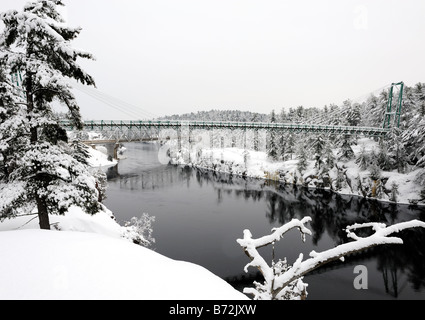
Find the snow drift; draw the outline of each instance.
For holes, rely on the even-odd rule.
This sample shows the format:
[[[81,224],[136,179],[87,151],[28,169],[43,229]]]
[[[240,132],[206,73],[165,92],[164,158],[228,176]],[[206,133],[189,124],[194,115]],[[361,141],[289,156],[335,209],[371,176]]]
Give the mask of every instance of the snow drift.
[[[112,238],[101,234],[63,231],[22,230],[0,232],[0,254],[2,262],[0,266],[0,299],[5,300],[41,300],[84,299],[121,300],[125,299],[140,300],[173,300],[248,299],[245,295],[237,291],[223,280],[202,267],[191,263],[172,260],[146,248],[132,244],[126,241]]]

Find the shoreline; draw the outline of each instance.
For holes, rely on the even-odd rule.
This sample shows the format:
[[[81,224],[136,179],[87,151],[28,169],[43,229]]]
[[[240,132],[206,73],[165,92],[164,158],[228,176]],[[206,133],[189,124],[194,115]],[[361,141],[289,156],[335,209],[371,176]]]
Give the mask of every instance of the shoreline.
[[[323,183],[322,178],[314,170],[313,161],[309,160],[309,167],[303,175],[296,171],[294,166],[297,160],[281,161],[273,162],[267,161],[261,164],[254,162],[247,165],[238,161],[228,155],[226,161],[226,152],[229,153],[228,149],[218,151],[206,149],[202,151],[208,155],[200,158],[190,157],[198,160],[187,162],[182,159],[181,154],[170,158],[170,164],[178,166],[189,166],[197,170],[214,172],[238,177],[244,179],[248,178],[263,181],[269,181],[278,183],[285,186],[294,186],[308,189],[329,191],[335,194],[361,198],[368,200],[374,200],[389,204],[425,207],[425,202],[413,197],[421,187],[412,182],[413,178],[417,173],[415,170],[404,174],[383,171],[379,181],[367,180],[368,174],[367,170],[362,171],[358,168],[354,171],[353,161],[347,162],[338,162],[338,166],[343,167],[345,171],[344,186],[337,190],[334,186],[338,175],[337,168],[333,167],[329,172],[329,182],[328,186],[323,187],[319,184]],[[378,186],[382,188],[382,193],[380,197],[366,196],[360,193],[359,187],[367,189],[370,194],[372,188]],[[399,182],[396,192],[397,202],[390,199],[392,190],[385,187],[383,180],[393,182]],[[210,156],[214,154],[220,154],[221,160]],[[264,152],[248,151],[250,153],[261,153],[266,154]],[[402,192],[405,190],[409,190],[409,192]],[[266,169],[276,169],[275,171]],[[353,172],[349,171],[353,168]]]

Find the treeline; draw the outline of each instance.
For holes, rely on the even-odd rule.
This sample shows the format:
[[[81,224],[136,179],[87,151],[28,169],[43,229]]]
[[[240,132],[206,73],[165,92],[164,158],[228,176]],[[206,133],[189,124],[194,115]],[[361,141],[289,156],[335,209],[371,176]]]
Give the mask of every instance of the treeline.
[[[400,126],[393,124],[390,134],[385,138],[380,140],[380,150],[374,150],[374,154],[363,154],[360,162],[364,167],[375,162],[383,170],[392,170],[396,169],[401,173],[405,172],[409,166],[425,167],[425,83],[418,83],[412,87],[405,86],[403,96]],[[300,107],[287,110],[282,109],[278,115],[274,110],[269,117],[271,122],[319,123],[335,125],[374,127],[383,127],[388,102],[389,90],[384,90],[378,96],[372,95],[364,102],[360,104],[347,100],[340,106],[332,104],[321,109]],[[340,148],[340,158],[348,160],[355,156],[350,149],[350,145],[357,144],[358,136],[335,136],[323,134],[305,135],[298,135],[290,133],[269,133],[269,141],[268,145],[269,155],[274,159],[280,159],[284,160],[293,155],[295,146],[305,151],[307,157],[320,160],[325,150]]]
[[[321,134],[296,134],[289,132],[280,133],[268,132],[267,150],[268,156],[274,160],[298,159],[298,169],[301,174],[306,169],[308,160],[313,160],[319,177],[323,178],[327,177],[329,171],[337,167],[339,174],[338,179],[344,184],[344,167],[338,167],[337,162],[354,160],[361,170],[369,170],[369,186],[364,191],[360,181],[356,186],[361,194],[366,196],[379,197],[379,192],[384,192],[385,184],[381,176],[382,171],[396,171],[400,173],[407,173],[418,169],[415,182],[424,186],[420,194],[420,201],[425,201],[425,83],[417,83],[414,87],[405,86],[403,94],[402,108],[400,122],[396,121],[393,114],[390,133],[384,138],[375,138],[379,143],[379,148],[368,150],[363,149],[356,156],[351,146],[358,144],[359,136],[351,135],[344,136]],[[378,96],[372,94],[364,103],[357,103],[347,100],[340,106],[334,105],[326,106],[322,109],[300,107],[288,110],[282,109],[278,115],[273,110],[270,116],[270,122],[322,123],[334,125],[376,127],[383,127],[389,99],[389,89],[381,92]],[[391,186],[392,197],[395,199],[398,186]],[[396,95],[393,102],[392,111],[396,110],[397,97]]]
[[[173,120],[212,121],[223,121],[246,122],[270,122],[269,115],[265,114],[247,111],[231,110],[212,110],[208,111],[199,111],[195,113],[193,112],[180,115],[175,114],[175,115],[161,117],[157,120]]]

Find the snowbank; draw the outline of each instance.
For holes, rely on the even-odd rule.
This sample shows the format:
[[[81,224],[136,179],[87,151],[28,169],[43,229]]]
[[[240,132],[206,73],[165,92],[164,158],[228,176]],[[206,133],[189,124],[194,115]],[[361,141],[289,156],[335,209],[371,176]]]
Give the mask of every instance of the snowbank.
[[[94,233],[34,230],[25,230],[0,232],[0,255],[2,259],[0,266],[0,299],[5,300],[60,300],[64,299],[81,300],[121,300],[125,299],[138,300],[196,300],[249,299],[244,295],[237,291],[224,281],[202,267],[190,263],[172,260],[150,250],[125,241]]]
[[[128,230],[117,223],[108,209],[93,216],[87,215],[78,208],[73,206],[65,216],[50,216],[55,231],[39,231],[38,220],[28,215],[0,223],[0,300],[11,299],[27,300],[40,299],[97,299],[168,300],[235,300],[248,299],[245,295],[236,290],[223,280],[202,267],[191,263],[172,260],[151,250],[132,243],[130,239],[125,237]]]
[[[112,161],[108,160],[108,157],[106,153],[101,151],[101,147],[99,146],[98,148],[99,150],[91,148],[87,148],[87,152],[88,151],[90,156],[88,160],[89,165],[92,167],[107,167],[114,166],[119,162],[115,159],[112,159]]]

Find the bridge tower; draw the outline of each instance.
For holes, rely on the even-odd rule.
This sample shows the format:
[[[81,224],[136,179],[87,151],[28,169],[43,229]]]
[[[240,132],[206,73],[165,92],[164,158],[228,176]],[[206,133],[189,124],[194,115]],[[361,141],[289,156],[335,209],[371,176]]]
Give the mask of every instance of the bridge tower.
[[[402,107],[403,94],[404,86],[404,82],[400,82],[398,83],[392,83],[390,91],[388,101],[387,110],[385,114],[384,122],[383,127],[385,129],[389,129],[393,126],[397,126],[399,129]],[[399,88],[399,92],[395,107],[394,104],[394,94],[395,88]],[[391,119],[393,116],[393,121],[391,124]]]

